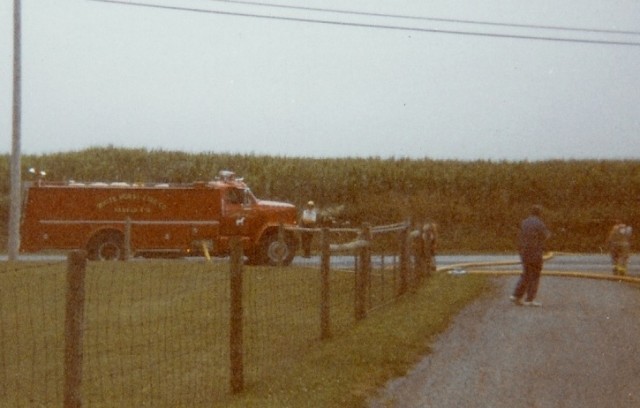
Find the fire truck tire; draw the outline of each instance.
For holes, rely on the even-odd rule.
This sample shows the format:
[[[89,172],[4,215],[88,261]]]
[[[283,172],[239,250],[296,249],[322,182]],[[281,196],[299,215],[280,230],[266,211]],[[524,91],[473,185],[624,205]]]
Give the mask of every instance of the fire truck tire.
[[[106,261],[113,260],[120,260],[124,259],[124,240],[122,234],[118,232],[103,232],[93,237],[88,246],[88,258],[92,260]]]
[[[259,258],[263,261],[259,263],[275,266],[282,264],[286,266],[290,264],[295,256],[296,248],[296,242],[295,237],[291,234],[286,234],[284,241],[280,242],[277,234],[273,233],[265,236],[262,240],[259,249]]]

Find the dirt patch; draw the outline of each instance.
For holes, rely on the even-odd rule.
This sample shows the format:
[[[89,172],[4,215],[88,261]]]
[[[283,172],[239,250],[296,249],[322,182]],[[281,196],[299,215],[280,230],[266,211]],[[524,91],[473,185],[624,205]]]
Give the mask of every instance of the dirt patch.
[[[494,278],[495,290],[492,294],[473,303],[458,315],[449,330],[439,337],[433,346],[433,353],[417,364],[407,376],[390,382],[370,404],[370,408],[393,407],[506,407],[640,407],[640,290],[627,284],[615,282],[569,278],[543,277],[538,298],[544,305],[540,308],[515,306],[507,299],[518,277]]]

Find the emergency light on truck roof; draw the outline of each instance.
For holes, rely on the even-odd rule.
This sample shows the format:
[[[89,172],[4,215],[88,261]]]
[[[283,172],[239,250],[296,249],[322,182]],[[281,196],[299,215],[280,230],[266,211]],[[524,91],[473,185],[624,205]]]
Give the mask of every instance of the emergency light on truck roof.
[[[36,175],[40,177],[44,177],[46,176],[46,172],[41,170],[39,171],[32,167],[33,168],[29,168],[28,172],[33,175]]]
[[[239,178],[237,177],[235,172],[227,170],[220,170],[218,174],[218,179],[224,182],[237,181],[243,181],[243,178]]]
[[[94,181],[88,182],[78,181],[71,179],[67,181],[57,182],[49,182],[45,183],[42,179],[47,173],[30,167],[29,173],[38,177],[37,186],[59,186],[105,188],[124,188],[147,187],[159,188],[184,187],[195,187],[214,186],[218,183],[244,183],[244,178],[237,176],[235,172],[227,170],[221,170],[212,182],[196,181],[192,183],[180,184],[172,184],[164,182],[158,183],[145,183],[137,182],[131,183],[119,181],[108,182],[102,181]]]

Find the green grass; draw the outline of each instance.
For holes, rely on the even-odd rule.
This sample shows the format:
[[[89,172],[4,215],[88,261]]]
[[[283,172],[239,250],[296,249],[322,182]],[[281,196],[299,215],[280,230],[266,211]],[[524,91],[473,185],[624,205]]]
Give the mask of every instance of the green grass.
[[[295,358],[296,363],[249,387],[243,394],[226,400],[224,406],[235,407],[357,407],[364,406],[367,399],[389,379],[404,375],[408,369],[430,350],[430,345],[436,335],[446,329],[452,318],[468,303],[489,290],[486,278],[477,276],[453,277],[439,273],[415,292],[400,299],[392,305],[370,313],[367,319],[341,335],[324,342],[318,341],[302,354]]]
[[[98,407],[121,406],[191,407],[212,406],[249,407],[327,407],[358,406],[388,379],[403,374],[412,363],[429,350],[429,341],[446,327],[452,316],[487,288],[484,278],[474,276],[456,277],[437,274],[416,291],[373,311],[362,322],[354,323],[352,298],[353,274],[337,271],[332,274],[332,340],[319,341],[319,271],[307,268],[245,268],[245,392],[235,396],[229,395],[228,310],[228,265],[178,261],[146,261],[126,263],[89,263],[87,270],[84,346],[83,393],[86,406]],[[7,264],[0,271],[0,330],[0,406],[61,405],[62,388],[65,265]],[[373,280],[372,292],[381,293],[381,280]],[[383,281],[388,284],[394,281],[388,277]]]

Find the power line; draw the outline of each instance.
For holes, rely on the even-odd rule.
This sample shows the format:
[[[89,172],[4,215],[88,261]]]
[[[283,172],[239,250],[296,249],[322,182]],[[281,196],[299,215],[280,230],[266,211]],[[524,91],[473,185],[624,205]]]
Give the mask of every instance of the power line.
[[[619,34],[626,35],[640,35],[640,31],[633,31],[591,28],[585,28],[561,26],[528,24],[507,23],[477,20],[443,18],[395,14],[367,12],[352,10],[336,9],[286,5],[287,4],[267,3],[244,0],[206,0],[204,1],[234,4],[239,4],[273,8],[309,11],[351,15],[391,18],[411,20],[439,22],[462,24],[478,25],[502,27],[536,29],[568,31],[591,33]]]
[[[132,1],[114,0],[89,0],[91,1],[124,5],[179,11],[193,12],[220,15],[285,21],[322,24],[355,27],[407,31],[429,33],[497,38],[546,41],[589,44],[604,45],[633,46],[640,46],[640,42],[626,41],[598,40],[544,36],[523,35],[450,30],[377,24],[338,21],[296,17],[278,16],[205,9],[144,3]]]

